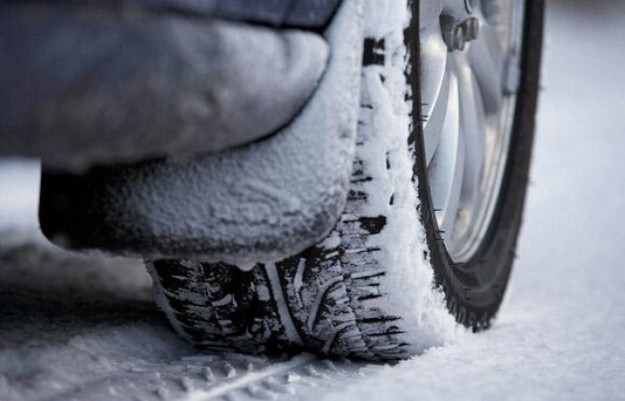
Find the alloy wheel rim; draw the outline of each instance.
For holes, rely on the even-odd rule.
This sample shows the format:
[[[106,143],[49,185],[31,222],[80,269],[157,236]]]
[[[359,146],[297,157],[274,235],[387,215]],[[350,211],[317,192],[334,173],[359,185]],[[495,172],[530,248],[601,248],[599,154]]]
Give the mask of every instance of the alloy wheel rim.
[[[473,257],[484,242],[501,190],[511,141],[516,98],[520,77],[520,51],[522,42],[525,1],[519,0],[422,0],[420,4],[421,92],[424,145],[431,199],[440,234],[449,255],[454,263],[465,263]]]

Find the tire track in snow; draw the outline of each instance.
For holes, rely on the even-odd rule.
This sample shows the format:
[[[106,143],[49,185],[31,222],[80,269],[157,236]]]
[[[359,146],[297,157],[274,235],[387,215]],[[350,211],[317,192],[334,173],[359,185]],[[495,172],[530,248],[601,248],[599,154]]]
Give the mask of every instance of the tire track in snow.
[[[276,392],[281,393],[295,393],[289,383],[300,381],[300,371],[308,367],[307,373],[310,375],[314,368],[312,364],[318,359],[314,356],[309,354],[300,354],[286,361],[271,364],[261,369],[249,371],[239,376],[235,373],[228,379],[207,390],[203,390],[195,391],[187,397],[182,400],[187,401],[204,401],[226,397],[231,394],[238,391],[244,391],[253,398],[258,398],[273,399],[277,398]]]

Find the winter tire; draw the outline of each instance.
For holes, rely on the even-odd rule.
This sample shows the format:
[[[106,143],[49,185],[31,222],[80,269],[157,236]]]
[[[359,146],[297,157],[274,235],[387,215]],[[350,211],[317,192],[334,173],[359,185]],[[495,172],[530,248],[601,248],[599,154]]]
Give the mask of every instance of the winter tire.
[[[154,280],[158,301],[176,329],[183,335],[203,348],[252,352],[303,348],[327,355],[369,359],[399,359],[421,352],[427,347],[444,343],[455,335],[460,324],[476,331],[488,328],[501,303],[515,256],[515,246],[521,223],[532,145],[542,36],[543,0],[419,1],[410,2],[413,12],[406,13],[405,2],[368,2],[365,12],[379,16],[366,21],[358,137],[349,194],[342,216],[327,239],[300,254],[277,263],[259,264],[248,272],[218,264],[165,260],[147,263]]]

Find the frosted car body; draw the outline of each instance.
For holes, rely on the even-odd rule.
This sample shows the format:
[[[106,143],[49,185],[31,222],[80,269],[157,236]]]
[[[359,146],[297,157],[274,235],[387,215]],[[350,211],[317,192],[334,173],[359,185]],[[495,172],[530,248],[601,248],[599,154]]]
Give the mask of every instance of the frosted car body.
[[[355,146],[362,47],[354,45],[362,35],[362,16],[352,7],[337,15],[323,35],[332,51],[323,77],[313,96],[293,122],[277,134],[256,143],[219,153],[182,160],[152,162],[130,167],[99,167],[80,175],[47,171],[43,175],[40,217],[43,231],[54,242],[73,249],[108,251],[117,254],[155,258],[183,257],[226,262],[244,266],[260,261],[272,261],[304,249],[322,238],[330,231],[339,215],[346,199]]]

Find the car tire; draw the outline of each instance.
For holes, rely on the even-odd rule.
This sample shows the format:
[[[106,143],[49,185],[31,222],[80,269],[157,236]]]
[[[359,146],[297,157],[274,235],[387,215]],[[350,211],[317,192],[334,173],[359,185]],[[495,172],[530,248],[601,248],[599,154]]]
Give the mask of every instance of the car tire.
[[[524,4],[519,78],[504,166],[491,214],[478,244],[467,257],[459,261],[452,255],[437,218],[423,130],[424,106],[417,95],[405,100],[405,93],[422,94],[423,60],[410,56],[400,75],[391,70],[401,64],[402,48],[409,54],[420,54],[419,24],[414,17],[407,30],[397,29],[383,38],[371,36],[365,40],[359,132],[348,200],[342,215],[331,234],[323,241],[300,254],[276,263],[258,264],[248,273],[222,264],[165,260],[149,262],[147,267],[154,279],[158,302],[178,332],[201,347],[213,350],[233,350],[247,352],[280,352],[303,349],[331,356],[376,360],[401,359],[453,339],[462,325],[478,332],[489,327],[500,306],[511,273],[528,181],[539,78],[544,0],[526,0]]]

